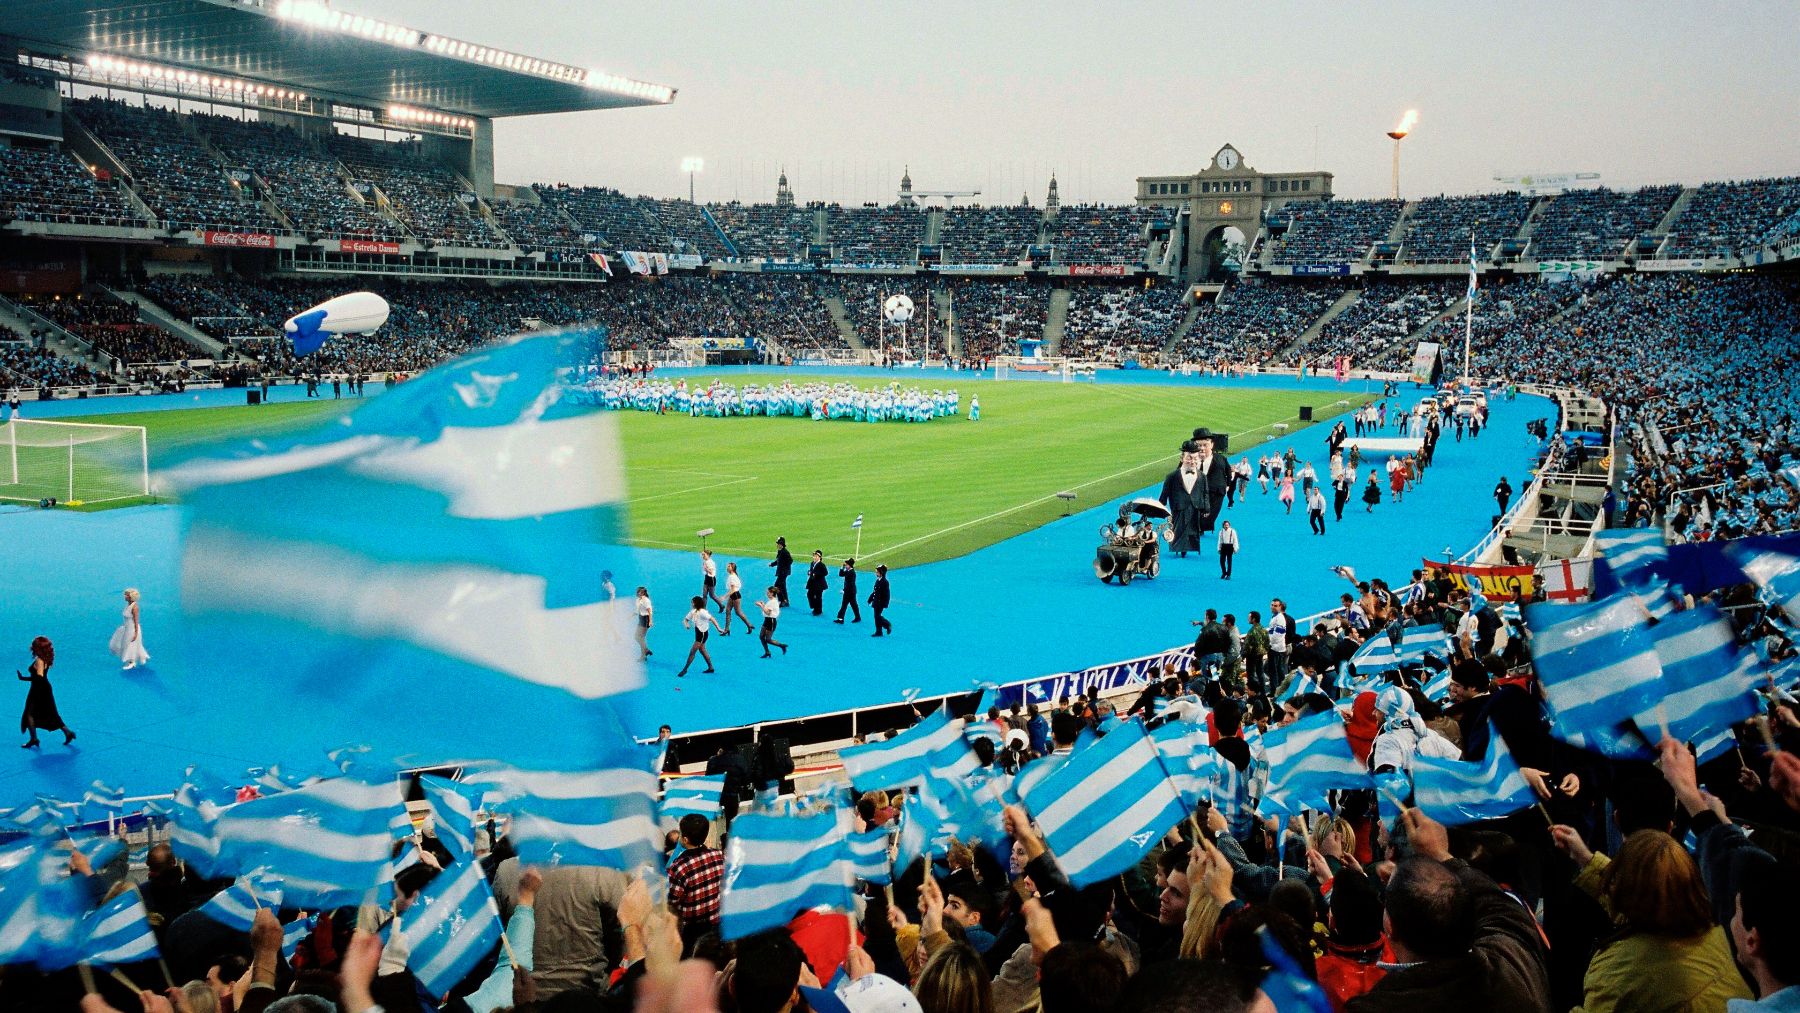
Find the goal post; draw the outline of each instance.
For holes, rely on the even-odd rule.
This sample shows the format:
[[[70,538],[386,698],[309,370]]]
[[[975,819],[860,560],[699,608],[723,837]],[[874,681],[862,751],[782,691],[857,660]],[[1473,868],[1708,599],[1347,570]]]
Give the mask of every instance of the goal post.
[[[15,418],[0,425],[0,500],[40,501],[49,498],[72,504],[97,504],[150,496],[146,429],[142,427]]]

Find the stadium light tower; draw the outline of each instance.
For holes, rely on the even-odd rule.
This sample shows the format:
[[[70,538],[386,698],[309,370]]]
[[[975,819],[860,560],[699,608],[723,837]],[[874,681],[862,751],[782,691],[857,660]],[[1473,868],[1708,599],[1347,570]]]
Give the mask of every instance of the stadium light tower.
[[[694,179],[696,174],[704,169],[704,161],[702,157],[694,156],[683,157],[681,164],[681,170],[690,176],[690,203],[695,203]]]
[[[1386,133],[1394,142],[1392,166],[1393,191],[1392,195],[1395,200],[1400,198],[1400,143],[1411,131],[1418,119],[1418,110],[1407,110],[1397,126]]]

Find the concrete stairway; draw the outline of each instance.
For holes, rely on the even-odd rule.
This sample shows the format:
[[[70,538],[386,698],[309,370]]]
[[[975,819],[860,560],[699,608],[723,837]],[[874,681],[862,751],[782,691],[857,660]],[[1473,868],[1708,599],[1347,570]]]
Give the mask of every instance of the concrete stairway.
[[[1361,290],[1351,289],[1341,296],[1303,332],[1276,353],[1276,361],[1285,361],[1285,357],[1294,351],[1307,345],[1322,331],[1323,327],[1361,299]]]
[[[962,343],[953,326],[952,309],[952,301],[947,289],[942,286],[931,289],[934,315],[941,324],[942,345],[953,358],[962,354]]]
[[[849,315],[841,297],[835,294],[823,296],[826,307],[838,331],[840,337],[849,347],[858,351],[866,351],[866,347],[849,319]]]
[[[1061,354],[1061,349],[1066,332],[1066,326],[1069,306],[1071,299],[1071,291],[1065,288],[1052,289],[1047,310],[1044,338],[1048,355],[1054,356]]]
[[[88,342],[40,314],[22,305],[0,297],[0,325],[27,337],[35,330],[44,336],[46,350],[63,358],[85,364],[99,372],[110,373],[110,357],[106,357]]]
[[[1161,350],[1161,354],[1165,359],[1171,354],[1171,350],[1180,345],[1195,325],[1202,309],[1200,302],[1195,302],[1188,305],[1185,316]]]
[[[208,357],[217,359],[223,357],[226,350],[225,343],[207,335],[148,297],[135,291],[119,289],[100,284],[101,289],[120,301],[135,306],[140,320],[175,335],[194,347]]]

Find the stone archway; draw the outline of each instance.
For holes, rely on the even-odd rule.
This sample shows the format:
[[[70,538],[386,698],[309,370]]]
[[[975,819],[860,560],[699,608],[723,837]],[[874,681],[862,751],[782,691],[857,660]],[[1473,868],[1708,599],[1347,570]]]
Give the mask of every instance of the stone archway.
[[[1240,271],[1250,238],[1238,224],[1221,223],[1213,226],[1202,235],[1197,246],[1198,257],[1193,281],[1200,283],[1223,281]]]

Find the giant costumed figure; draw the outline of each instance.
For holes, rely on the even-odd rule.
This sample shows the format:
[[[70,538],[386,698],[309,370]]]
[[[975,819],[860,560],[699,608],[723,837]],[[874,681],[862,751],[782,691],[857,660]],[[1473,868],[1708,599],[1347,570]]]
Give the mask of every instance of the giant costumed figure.
[[[1216,453],[1210,434],[1203,430],[1181,445],[1181,464],[1166,476],[1158,498],[1171,512],[1170,548],[1180,556],[1199,551],[1201,535],[1213,529],[1230,481],[1229,467],[1222,454]]]

